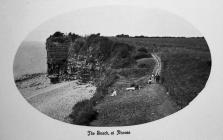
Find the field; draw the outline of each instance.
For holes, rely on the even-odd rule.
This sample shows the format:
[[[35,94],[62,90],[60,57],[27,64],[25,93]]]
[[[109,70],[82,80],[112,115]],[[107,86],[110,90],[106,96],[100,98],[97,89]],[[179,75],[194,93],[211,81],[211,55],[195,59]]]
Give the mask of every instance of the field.
[[[211,68],[211,55],[207,44],[204,38],[171,38],[165,37],[167,38],[152,37],[154,38],[141,38],[137,39],[133,38],[114,38],[120,40],[129,44],[134,44],[139,47],[143,46],[147,46],[150,51],[154,51],[158,53],[161,58],[162,64],[163,65],[161,74],[163,78],[163,85],[168,89],[171,96],[180,107],[182,108],[189,104],[201,91],[204,88],[209,76]]]

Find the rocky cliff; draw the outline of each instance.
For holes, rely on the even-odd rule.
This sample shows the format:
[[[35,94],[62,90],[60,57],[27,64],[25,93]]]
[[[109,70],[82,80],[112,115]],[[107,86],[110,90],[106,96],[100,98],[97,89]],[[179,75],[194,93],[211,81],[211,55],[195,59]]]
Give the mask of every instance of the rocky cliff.
[[[113,41],[106,37],[100,36],[100,34],[94,34],[84,37],[79,36],[75,34],[70,33],[66,35],[60,32],[56,32],[48,38],[46,42],[47,58],[48,70],[48,74],[51,79],[56,78],[60,80],[74,79],[79,78],[83,76],[88,77],[91,75],[97,76],[101,75],[105,69],[115,68],[119,68],[128,67],[135,63],[134,55],[135,47],[122,43],[115,41]]]

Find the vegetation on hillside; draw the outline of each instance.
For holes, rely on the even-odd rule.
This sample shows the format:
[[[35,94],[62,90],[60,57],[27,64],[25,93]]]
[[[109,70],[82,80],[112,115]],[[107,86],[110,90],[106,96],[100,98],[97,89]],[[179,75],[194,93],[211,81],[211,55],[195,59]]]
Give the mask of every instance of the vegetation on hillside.
[[[161,58],[163,62],[164,66],[163,70],[162,71],[162,75],[164,80],[163,83],[168,89],[170,94],[179,106],[182,108],[189,104],[201,91],[205,86],[208,79],[210,73],[211,63],[209,53],[202,52],[198,53],[188,52],[177,52],[173,53],[163,53]]]
[[[72,123],[79,125],[88,125],[94,120],[97,118],[98,113],[94,108],[96,104],[97,104],[104,99],[104,98],[108,93],[108,87],[110,86],[116,81],[118,77],[117,77],[116,73],[108,72],[106,74],[101,80],[98,84],[96,91],[94,95],[91,99],[87,100],[84,100],[75,104],[72,110],[72,112],[69,116],[69,117],[72,121]]]
[[[181,37],[150,37],[148,38],[110,38],[113,40],[119,41],[136,46],[140,51],[141,47],[146,47],[148,52],[155,52],[160,55],[163,67],[162,68],[162,76],[163,84],[169,91],[170,95],[178,105],[182,108],[189,104],[201,91],[205,86],[209,76],[211,68],[211,57],[207,42],[205,40],[203,37],[193,37],[189,38]]]
[[[75,104],[69,117],[74,124],[83,125],[90,125],[99,124],[103,126],[106,125],[110,125],[103,117],[109,117],[111,122],[112,116],[118,119],[114,122],[118,125],[118,121],[125,119],[125,115],[130,121],[125,121],[125,125],[132,124],[137,124],[147,122],[153,120],[148,112],[150,112],[149,99],[145,98],[147,91],[146,89],[144,96],[137,97],[137,100],[133,100],[130,102],[120,100],[128,97],[132,99],[137,96],[132,97],[133,94],[127,95],[123,88],[129,87],[132,84],[137,84],[144,86],[147,81],[146,78],[152,74],[155,62],[150,53],[156,53],[161,57],[162,65],[161,78],[162,76],[162,83],[168,92],[172,100],[181,108],[182,108],[189,104],[198,94],[204,87],[209,76],[211,65],[211,58],[207,43],[203,38],[163,37],[146,37],[142,36],[132,37],[122,34],[115,37],[104,37],[99,34],[94,34],[84,37],[74,34],[65,35],[62,33],[55,33],[51,39],[60,43],[70,42],[68,58],[68,66],[77,66],[81,61],[80,68],[73,72],[81,71],[85,68],[86,72],[91,72],[90,75],[94,75],[94,83],[97,87],[95,94],[91,99],[82,101]],[[118,90],[121,96],[117,96],[114,100],[110,101],[108,97],[113,90],[114,89]],[[101,109],[99,113],[97,109],[98,108],[103,105],[107,106],[108,109]],[[131,109],[135,107],[135,111]],[[88,68],[89,65],[93,66]],[[120,109],[114,109],[118,107]],[[144,118],[139,116],[145,116]]]

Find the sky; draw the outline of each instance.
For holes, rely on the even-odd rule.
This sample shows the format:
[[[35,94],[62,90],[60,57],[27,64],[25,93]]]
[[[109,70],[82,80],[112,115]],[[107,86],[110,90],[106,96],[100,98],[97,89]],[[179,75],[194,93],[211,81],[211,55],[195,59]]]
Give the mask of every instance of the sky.
[[[153,9],[147,9],[134,7],[118,6],[105,6],[107,7],[89,8],[83,9],[76,11],[57,16],[45,22],[32,31],[25,39],[25,41],[40,41],[45,42],[46,38],[55,32],[60,31],[66,33],[72,32],[81,35],[88,35],[92,33],[100,33],[105,36],[114,36],[118,34],[128,34],[134,36],[138,35],[153,36],[174,36],[193,37],[202,36],[200,32],[189,23],[187,21],[176,15],[163,10]]]

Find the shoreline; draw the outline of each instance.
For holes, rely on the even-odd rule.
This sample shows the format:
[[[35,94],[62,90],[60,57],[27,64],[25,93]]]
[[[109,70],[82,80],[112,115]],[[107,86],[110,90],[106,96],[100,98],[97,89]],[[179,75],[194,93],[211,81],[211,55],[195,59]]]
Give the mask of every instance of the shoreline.
[[[47,78],[46,74],[42,74],[38,75],[37,73],[37,76],[32,77],[32,76],[24,79],[18,82],[15,82],[18,88],[18,89],[22,95],[33,107],[37,109],[41,112],[52,118],[66,122],[67,122],[66,118],[72,111],[73,106],[77,103],[81,101],[86,99],[90,99],[94,94],[96,90],[95,86],[89,83],[83,84],[84,83],[79,84],[78,80],[71,81],[67,82],[63,82],[55,84],[51,84],[49,78]]]

